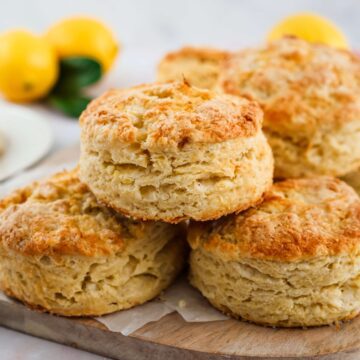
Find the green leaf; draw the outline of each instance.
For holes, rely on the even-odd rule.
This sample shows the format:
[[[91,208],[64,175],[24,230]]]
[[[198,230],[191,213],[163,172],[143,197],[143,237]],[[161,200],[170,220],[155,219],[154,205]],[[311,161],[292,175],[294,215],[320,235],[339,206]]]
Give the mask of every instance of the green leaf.
[[[69,116],[78,118],[91,100],[91,98],[84,96],[80,94],[70,94],[72,95],[56,94],[54,93],[49,95],[48,100],[49,104],[58,110],[64,113]]]
[[[52,92],[56,93],[60,93],[68,95],[73,94],[77,94],[82,88],[92,84],[96,82],[100,79],[102,75],[102,71],[101,66],[98,62],[90,58],[84,57],[70,57],[60,60],[60,72],[59,79]]]

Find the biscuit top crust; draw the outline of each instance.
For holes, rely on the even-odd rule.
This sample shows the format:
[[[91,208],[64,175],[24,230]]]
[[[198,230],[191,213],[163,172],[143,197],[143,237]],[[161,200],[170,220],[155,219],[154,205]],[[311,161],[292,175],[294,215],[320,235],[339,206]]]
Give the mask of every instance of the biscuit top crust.
[[[237,215],[231,215],[213,222],[202,224],[191,224],[188,238],[193,249],[201,247],[225,259],[234,260],[241,258],[248,258],[290,262],[314,257],[338,255],[343,253],[357,255],[359,251],[360,237],[360,199],[353,189],[338,179],[326,177],[304,179],[293,179],[275,183],[270,191],[265,196],[263,203]]]
[[[17,190],[7,197],[0,201],[0,235],[1,247],[7,248],[26,255],[81,255],[85,256],[110,255],[123,251],[129,241],[146,236],[146,232],[152,231],[153,222],[144,223],[131,220],[124,217],[111,210],[100,205],[87,187],[78,180],[77,170],[57,174],[46,180],[34,183],[24,188]]]
[[[147,84],[124,90],[111,90],[89,104],[88,108],[82,114],[80,120],[83,143],[106,145],[110,147],[134,144],[140,144],[143,149],[153,150],[180,149],[187,143],[215,143],[242,137],[253,137],[261,130],[262,122],[262,111],[256,103],[243,98],[226,95],[218,95],[213,92],[193,87],[185,82]]]
[[[271,130],[285,133],[289,136],[299,137],[299,132],[305,137],[310,137],[318,130],[327,130],[351,121],[360,121],[360,58],[351,52],[337,49],[323,45],[315,45],[296,38],[287,37],[254,49],[247,49],[234,54],[225,61],[220,77],[218,86],[226,93],[242,96],[258,101],[264,110],[264,127]]]
[[[184,58],[189,59],[187,58],[192,58],[201,62],[209,62],[218,63],[224,60],[228,56],[228,52],[219,50],[214,48],[186,46],[178,50],[170,52],[164,56],[159,65],[159,68],[162,63],[177,61]]]

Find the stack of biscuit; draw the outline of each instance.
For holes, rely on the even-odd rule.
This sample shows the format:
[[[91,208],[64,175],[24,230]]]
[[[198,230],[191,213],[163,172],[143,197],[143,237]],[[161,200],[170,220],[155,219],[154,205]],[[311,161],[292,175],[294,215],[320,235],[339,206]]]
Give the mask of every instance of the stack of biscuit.
[[[211,70],[212,83],[205,86],[216,91],[256,101],[264,112],[264,133],[273,151],[275,163],[274,175],[275,183],[265,195],[262,202],[244,211],[205,223],[191,222],[188,232],[188,241],[191,247],[190,262],[190,282],[217,308],[229,315],[264,325],[289,327],[323,325],[355,317],[360,311],[360,199],[355,190],[359,191],[360,139],[360,58],[350,52],[313,44],[294,38],[284,38],[260,47],[227,54],[217,64],[217,71]],[[161,61],[158,68],[158,79],[175,80],[181,73],[190,84],[198,82],[199,75],[204,76],[205,67],[196,75],[195,67],[190,69],[181,49],[170,54]],[[202,51],[198,61],[204,62],[206,52]],[[184,52],[192,60],[197,53]],[[335,177],[340,177],[355,188],[352,188]],[[177,68],[168,70],[175,63]]]
[[[0,285],[5,292],[32,307],[67,316],[99,315],[135,306],[155,297],[172,282],[183,267],[188,252],[183,236],[186,227],[190,255],[190,282],[218,309],[231,316],[264,325],[289,327],[326,325],[356,316],[360,311],[360,198],[354,189],[336,177],[350,176],[360,165],[360,61],[352,54],[320,45],[311,45],[295,38],[286,38],[256,49],[251,49],[232,54],[212,49],[186,48],[167,55],[159,65],[158,82],[120,90],[110,90],[91,103],[81,116],[81,154],[78,168],[58,174],[14,192],[0,202]]]
[[[216,219],[228,214],[246,209],[261,201],[263,194],[272,185],[273,169],[272,152],[262,131],[262,112],[255,102],[230,95],[216,93],[189,86],[186,82],[164,84],[149,84],[125,90],[111,90],[92,102],[81,117],[81,155],[79,168],[58,174],[14,192],[0,202],[0,288],[7,294],[34,308],[66,316],[81,316],[100,315],[132,307],[154,298],[172,282],[183,267],[187,255],[183,221],[190,220],[200,221]]]

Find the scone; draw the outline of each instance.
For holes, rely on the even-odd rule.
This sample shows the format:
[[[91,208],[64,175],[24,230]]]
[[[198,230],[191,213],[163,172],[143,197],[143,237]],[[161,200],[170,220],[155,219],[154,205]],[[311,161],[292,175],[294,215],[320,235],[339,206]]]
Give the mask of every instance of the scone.
[[[264,131],[273,150],[275,161],[275,177],[282,178],[322,175],[337,176],[345,175],[360,166],[360,58],[355,54],[323,45],[315,45],[296,38],[286,38],[255,49],[248,49],[233,55],[226,61],[222,70],[218,86],[227,93],[243,96],[258,101],[264,110]]]
[[[360,193],[360,169],[358,169],[350,173],[343,177],[342,178],[342,179],[356,190],[359,195]]]
[[[175,223],[185,219],[205,220],[214,219],[226,214],[245,209],[258,202],[272,183],[273,161],[271,150],[262,131],[262,112],[256,103],[242,98],[225,95],[218,95],[210,91],[193,87],[185,82],[144,85],[125,90],[111,90],[91,103],[80,119],[81,135],[80,177],[102,203],[132,217],[145,220],[158,220]]]
[[[44,181],[36,183],[15,192],[0,202],[0,288],[7,294],[25,303],[31,307],[66,316],[77,316],[100,315],[135,306],[155,297],[173,281],[184,263],[184,243],[179,226],[156,222],[141,222],[128,219],[98,204],[95,198],[85,185],[78,180],[76,171],[59,173]]]
[[[220,64],[224,61],[228,54],[227,52],[211,48],[193,47],[185,47],[176,51],[166,54],[159,64],[157,71],[157,80],[160,82],[166,82],[175,80],[180,81],[184,79],[194,86],[207,89],[213,89],[217,82],[219,73]]]
[[[263,203],[238,215],[231,215],[214,222],[202,223],[193,223],[190,227],[188,239],[192,248],[190,264],[191,270],[190,280],[215,307],[234,317],[269,326],[291,327],[324,325],[355,317],[360,312],[360,199],[353,189],[340,180],[326,177],[288,180],[274,184],[271,190],[266,195]]]

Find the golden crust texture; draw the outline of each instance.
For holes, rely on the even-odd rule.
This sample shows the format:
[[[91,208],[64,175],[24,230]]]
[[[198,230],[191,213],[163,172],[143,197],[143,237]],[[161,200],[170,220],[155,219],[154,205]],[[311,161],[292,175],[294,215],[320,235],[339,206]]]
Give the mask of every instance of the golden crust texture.
[[[1,215],[0,234],[3,245],[16,251],[27,255],[44,254],[59,254],[91,256],[112,254],[123,249],[125,245],[125,239],[122,233],[127,233],[129,227],[134,231],[138,231],[145,225],[131,221],[116,214],[111,210],[99,205],[87,186],[79,181],[77,175],[77,170],[59,173],[44,181],[34,183],[9,195],[0,202]]]
[[[81,120],[82,132],[81,138],[80,177],[101,202],[129,216],[145,220],[157,220],[175,223],[186,219],[205,220],[218,218],[225,214],[243,210],[257,203],[272,183],[273,161],[271,150],[261,130],[262,114],[257,105],[235,97],[219,97],[212,92],[191,87],[184,83],[146,85],[126,91],[118,91],[107,93],[87,109]]]
[[[185,255],[184,243],[181,237],[182,231],[180,227],[163,223],[149,222],[145,223],[129,219],[99,204],[87,187],[78,180],[77,170],[57,174],[45,180],[16,191],[0,202],[0,286],[3,291],[33,307],[37,307],[53,313],[69,316],[99,315],[131,307],[151,299],[157,295],[170,284],[182,267]]]
[[[304,179],[288,180],[274,184],[271,190],[266,194],[263,202],[257,206],[237,215],[232,215],[213,222],[190,225],[188,239],[192,249],[190,264],[191,271],[190,280],[215,307],[232,316],[267,325],[288,327],[299,326],[314,326],[328,324],[356,316],[360,311],[360,199],[353,189],[337,179],[325,177]]]
[[[275,162],[275,176],[284,178],[317,175],[341,176],[356,169],[360,164],[360,58],[354,54],[322,45],[315,45],[296,38],[285,38],[258,48],[244,50],[230,56],[223,66],[218,84],[218,88],[227,93],[246,97],[258,101],[264,112],[264,131],[274,152]]]
[[[316,256],[332,256],[344,253],[358,252],[360,243],[360,199],[352,188],[340,180],[327,177],[292,179],[276,183],[265,195],[264,200],[261,204],[237,215],[231,215],[214,222],[191,225],[189,232],[189,241],[193,248],[202,247],[222,257],[231,258],[246,257],[278,261],[296,261]]]
[[[221,65],[228,55],[227,52],[211,48],[195,47],[191,47],[187,46],[173,52],[166,54],[159,64],[157,71],[157,81],[161,82],[178,81],[185,79],[192,85],[200,88],[209,89],[213,89],[217,82]]]
[[[185,82],[178,83],[142,85],[125,90],[110,90],[91,103],[81,116],[80,121],[82,132],[82,140],[89,145],[100,145],[106,143],[108,147],[123,145],[140,144],[145,149],[150,151],[158,149],[169,150],[183,146],[188,143],[215,143],[242,137],[246,138],[253,136],[259,132],[262,126],[262,112],[256,103],[245,99],[226,95],[220,95],[190,86]]]

